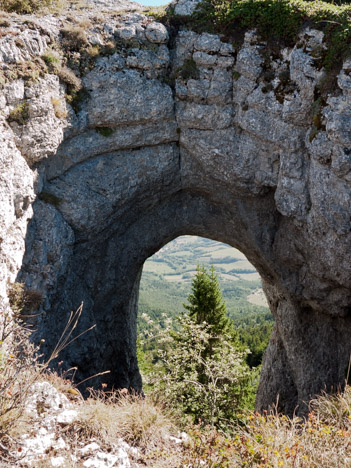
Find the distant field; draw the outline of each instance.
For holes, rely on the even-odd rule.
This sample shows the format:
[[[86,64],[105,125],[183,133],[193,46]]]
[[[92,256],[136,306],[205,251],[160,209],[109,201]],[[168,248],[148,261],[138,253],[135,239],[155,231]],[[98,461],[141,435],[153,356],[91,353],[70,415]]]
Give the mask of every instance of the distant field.
[[[267,306],[267,301],[262,289],[257,289],[257,290],[252,292],[247,298],[247,300],[251,303],[255,305],[262,306]]]
[[[194,236],[182,236],[169,243],[145,262],[140,286],[139,307],[140,313],[146,312],[157,318],[161,312],[165,312],[169,315],[174,317],[184,310],[183,305],[190,291],[192,277],[195,273],[197,264],[203,264],[207,266],[214,265],[220,281],[223,295],[227,306],[228,314],[235,319],[267,312],[267,304],[262,289],[259,275],[243,254],[239,251],[227,245],[203,238]]]

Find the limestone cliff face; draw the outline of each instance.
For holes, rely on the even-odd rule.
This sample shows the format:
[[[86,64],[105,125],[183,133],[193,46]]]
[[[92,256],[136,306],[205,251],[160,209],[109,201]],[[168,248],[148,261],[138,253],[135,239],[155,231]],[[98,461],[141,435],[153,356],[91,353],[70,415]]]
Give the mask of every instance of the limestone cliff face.
[[[344,383],[344,373],[351,350],[349,337],[351,333],[351,209],[351,61],[345,62],[337,78],[338,87],[324,99],[319,98],[319,86],[325,75],[309,52],[325,45],[320,31],[305,30],[298,45],[273,56],[253,31],[247,33],[238,51],[217,36],[180,30],[172,39],[164,26],[139,13],[116,14],[110,11],[100,14],[101,1],[95,8],[74,13],[76,21],[91,16],[86,38],[93,47],[115,42],[120,46],[113,54],[96,56],[80,74],[84,95],[75,111],[65,99],[66,85],[47,70],[33,82],[10,74],[63,41],[60,31],[66,18],[45,17],[29,25],[17,17],[0,37],[1,68],[7,79],[0,92],[0,289],[5,301],[8,282],[22,281],[28,289],[42,292],[43,299],[36,325],[39,337],[45,336],[48,353],[60,336],[69,312],[84,301],[84,313],[78,332],[96,324],[94,331],[83,336],[60,356],[68,367],[78,365],[81,379],[107,369],[112,372],[102,378],[112,386],[141,388],[135,352],[137,301],[141,269],[145,260],[173,238],[185,234],[200,235],[228,243],[241,250],[259,271],[276,324],[264,361],[257,403],[260,410],[279,400],[280,409],[290,413],[325,387],[328,391]],[[179,8],[191,9],[192,3],[182,1]]]

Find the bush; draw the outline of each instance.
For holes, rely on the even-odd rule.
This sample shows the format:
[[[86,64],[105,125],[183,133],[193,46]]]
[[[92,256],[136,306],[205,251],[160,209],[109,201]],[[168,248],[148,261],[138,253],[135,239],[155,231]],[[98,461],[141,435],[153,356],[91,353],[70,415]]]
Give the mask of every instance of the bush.
[[[20,321],[13,321],[10,310],[6,310],[4,304],[0,304],[0,314],[2,321],[0,329],[0,435],[3,436],[11,431],[17,423],[23,411],[26,398],[30,388],[39,377],[42,370],[43,366],[39,364],[37,354],[38,349],[31,344],[29,340],[30,333],[23,325]]]
[[[215,336],[211,330],[211,326],[205,323],[195,324],[188,316],[184,315],[179,319],[181,327],[179,333],[167,330],[160,333],[158,340],[163,344],[163,349],[159,353],[160,360],[155,366],[155,373],[150,375],[149,382],[156,393],[163,396],[183,413],[190,416],[196,422],[200,421],[204,424],[208,424],[225,429],[229,420],[234,420],[237,412],[246,406],[252,389],[252,383],[255,373],[251,371],[245,362],[247,351],[239,351],[234,345],[230,336],[225,335]],[[211,353],[207,353],[210,347]]]
[[[43,7],[49,6],[53,4],[53,0],[0,0],[0,9],[9,12],[13,12],[27,14],[33,13],[37,11]]]
[[[251,412],[238,415],[239,419],[237,424],[232,424],[232,432],[225,434],[212,427],[195,427],[189,430],[190,440],[189,446],[183,453],[182,466],[198,467],[202,466],[223,468],[228,467],[291,467],[300,468],[309,467],[332,468],[349,468],[351,460],[349,449],[351,426],[351,390],[348,386],[344,393],[333,396],[328,395],[322,396],[311,402],[310,412],[306,421],[296,417],[290,419],[274,412],[263,415]]]
[[[19,125],[23,125],[27,123],[30,117],[29,110],[29,106],[27,102],[22,102],[24,103],[21,103],[13,109],[10,113],[8,118],[9,122],[15,122],[19,124]]]
[[[63,39],[62,43],[64,47],[69,49],[73,51],[81,51],[79,50],[88,45],[87,37],[84,29],[81,26],[67,25],[61,30],[61,32]]]
[[[129,394],[126,388],[118,392],[105,393],[101,391],[91,391],[91,398],[87,399],[87,404],[80,409],[79,425],[86,438],[96,437],[101,438],[106,441],[113,442],[117,434],[126,442],[133,445],[146,446],[151,442],[161,439],[162,435],[174,430],[174,425],[169,418],[164,415],[164,409],[161,404],[156,404],[148,398],[144,398],[140,395]]]
[[[54,50],[50,50],[50,49],[45,52],[45,53],[42,57],[42,58],[46,64],[50,67],[51,66],[59,65],[61,61],[61,58],[59,54]]]

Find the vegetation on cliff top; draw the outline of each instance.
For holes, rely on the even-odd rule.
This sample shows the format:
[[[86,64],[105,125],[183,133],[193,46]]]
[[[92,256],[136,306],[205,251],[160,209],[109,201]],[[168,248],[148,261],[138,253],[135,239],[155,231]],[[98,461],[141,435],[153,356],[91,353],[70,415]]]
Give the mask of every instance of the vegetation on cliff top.
[[[172,10],[164,15],[161,20],[176,28],[182,25],[187,25],[192,29],[198,32],[220,33],[228,40],[238,42],[244,31],[251,28],[255,28],[263,40],[273,43],[275,42],[292,45],[298,41],[298,34],[303,27],[310,26],[323,31],[327,45],[327,50],[322,52],[321,64],[330,70],[351,52],[351,6],[348,0],[337,5],[323,1],[289,0],[203,0],[191,17],[182,17],[175,15]]]

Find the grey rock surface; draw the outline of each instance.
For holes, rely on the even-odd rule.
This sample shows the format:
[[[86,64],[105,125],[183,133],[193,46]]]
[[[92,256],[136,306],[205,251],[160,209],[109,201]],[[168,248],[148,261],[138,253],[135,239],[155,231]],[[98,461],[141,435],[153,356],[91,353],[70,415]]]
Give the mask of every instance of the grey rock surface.
[[[351,162],[350,61],[346,60],[338,76],[339,91],[320,98],[318,85],[325,71],[316,67],[309,53],[315,45],[323,46],[321,32],[309,30],[299,38],[306,46],[282,50],[280,57],[270,57],[268,65],[262,58],[266,48],[254,32],[247,32],[240,50],[236,51],[218,36],[181,30],[171,42],[163,25],[138,12],[115,14],[112,10],[87,28],[90,45],[105,47],[114,41],[116,49],[74,69],[86,92],[77,107],[64,99],[70,88],[53,73],[45,73],[35,82],[8,78],[0,94],[0,289],[5,299],[8,282],[21,281],[30,289],[40,291],[43,299],[36,325],[37,337],[46,339],[44,351],[49,353],[60,336],[70,311],[84,302],[84,311],[77,333],[97,324],[92,332],[85,334],[59,357],[69,367],[78,366],[77,380],[110,370],[102,379],[111,387],[142,389],[136,357],[136,324],[139,281],[144,261],[161,247],[179,235],[192,234],[223,241],[241,250],[259,271],[275,322],[275,328],[265,356],[256,406],[260,411],[279,401],[279,408],[290,414],[298,407],[303,413],[307,401],[324,389],[330,391],[344,385],[344,373],[350,354],[351,312]],[[46,16],[39,27],[27,31],[20,18],[13,19],[13,28],[29,39],[19,52],[13,34],[1,36],[0,52],[5,68],[42,54],[58,36],[63,19]],[[30,111],[25,122],[12,120],[11,112],[24,102]],[[92,9],[78,14],[94,19],[100,6],[113,7],[112,2],[94,2]],[[190,11],[194,2],[178,2],[176,6]],[[63,102],[66,113],[54,112],[58,101]],[[74,51],[71,59],[84,61],[80,52]],[[95,377],[87,385],[100,385]],[[39,36],[36,48],[30,42]]]

